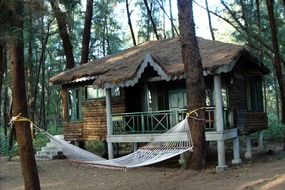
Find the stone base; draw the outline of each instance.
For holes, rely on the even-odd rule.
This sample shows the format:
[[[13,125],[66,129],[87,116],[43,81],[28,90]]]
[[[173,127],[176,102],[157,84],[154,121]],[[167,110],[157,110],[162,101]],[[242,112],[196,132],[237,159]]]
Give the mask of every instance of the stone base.
[[[225,165],[221,166],[216,166],[216,172],[221,172],[226,171],[228,167],[226,166],[228,165]]]
[[[246,160],[247,159],[251,159],[252,157],[252,153],[250,152],[246,152],[245,155]]]
[[[240,159],[233,159],[232,162],[233,165],[237,165],[242,163],[242,160]]]

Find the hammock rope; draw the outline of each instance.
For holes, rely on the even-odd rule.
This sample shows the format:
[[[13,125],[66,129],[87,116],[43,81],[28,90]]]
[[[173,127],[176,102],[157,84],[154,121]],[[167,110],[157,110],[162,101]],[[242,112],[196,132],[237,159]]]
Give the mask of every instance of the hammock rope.
[[[89,152],[71,144],[61,139],[55,137],[46,132],[45,133],[49,139],[56,143],[57,147],[61,148],[64,155],[71,161],[75,163],[81,164],[85,164],[91,166],[104,168],[121,169],[134,168],[154,164],[171,158],[186,152],[193,151],[193,146],[189,140],[185,141],[161,142],[150,142],[145,146],[140,148],[136,151],[132,153],[125,156],[113,159],[107,160],[95,154]],[[172,133],[180,133],[187,132],[188,126],[187,118],[186,118],[174,127],[167,132],[167,134]],[[157,135],[163,135],[162,133]]]
[[[145,146],[140,148],[136,151],[123,157],[107,160],[97,155],[82,149],[62,139],[56,137],[45,131],[39,127],[34,124],[30,119],[23,117],[19,115],[11,118],[11,125],[15,122],[22,122],[20,121],[30,122],[30,125],[34,127],[38,131],[45,134],[58,148],[62,150],[63,154],[71,161],[75,163],[81,164],[85,164],[91,166],[104,168],[121,169],[134,168],[153,164],[169,159],[186,152],[193,152],[193,143],[190,131],[188,125],[187,117],[172,128],[166,132],[161,134],[157,134],[157,136],[163,136],[164,134],[187,133],[188,140],[184,140],[167,142],[150,142]],[[197,110],[194,111],[195,115]]]

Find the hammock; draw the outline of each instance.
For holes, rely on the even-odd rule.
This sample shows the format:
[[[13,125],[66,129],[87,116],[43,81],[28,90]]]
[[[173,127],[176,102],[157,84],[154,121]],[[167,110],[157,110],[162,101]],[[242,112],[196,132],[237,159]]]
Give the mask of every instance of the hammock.
[[[160,142],[151,142],[147,144],[147,145],[128,155],[118,158],[107,160],[99,156],[82,149],[67,142],[61,139],[57,138],[46,132],[45,133],[49,139],[53,141],[58,147],[62,149],[63,154],[70,160],[75,163],[84,164],[97,167],[118,169],[121,168],[123,169],[140,167],[149,165],[163,161],[188,151],[193,151],[193,145],[190,130],[189,131],[187,119],[184,119],[179,123],[167,132],[159,135],[174,133],[181,133],[186,132],[188,136],[188,141]]]

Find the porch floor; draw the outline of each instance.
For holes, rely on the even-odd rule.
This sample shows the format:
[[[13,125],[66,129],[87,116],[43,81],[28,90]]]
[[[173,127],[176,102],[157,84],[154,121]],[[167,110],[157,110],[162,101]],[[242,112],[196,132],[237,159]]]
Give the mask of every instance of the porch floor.
[[[180,140],[186,141],[188,140],[187,133],[183,132],[185,133],[159,134],[125,134],[111,135],[107,135],[107,142],[112,143],[117,143],[128,142],[132,143],[143,142],[159,142],[178,141],[182,141]],[[224,130],[223,132],[211,131],[206,131],[205,133],[206,141],[212,141],[225,140],[234,138],[238,136],[237,129],[238,128],[231,128],[233,129]]]

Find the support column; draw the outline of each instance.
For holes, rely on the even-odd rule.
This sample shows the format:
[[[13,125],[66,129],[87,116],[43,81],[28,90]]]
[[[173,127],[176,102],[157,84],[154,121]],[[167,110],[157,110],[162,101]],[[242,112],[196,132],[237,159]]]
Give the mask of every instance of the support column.
[[[221,76],[219,75],[215,75],[214,78],[214,89],[215,107],[215,119],[216,131],[219,132],[224,132],[223,112],[222,96],[221,83]],[[224,171],[227,167],[227,165],[225,163],[225,149],[224,140],[218,140],[217,142],[218,160],[218,165],[216,168],[217,171]]]
[[[245,158],[248,159],[252,158],[252,154],[251,143],[251,139],[249,135],[247,135],[246,138],[246,149]]]
[[[242,163],[242,160],[240,158],[240,148],[239,137],[237,137],[233,139],[233,157],[234,155],[232,162],[232,164],[238,164]]]
[[[112,114],[111,95],[111,89],[109,88],[110,89],[105,89],[106,99],[106,108],[107,124],[107,135],[112,135],[113,131]],[[108,150],[108,157],[109,159],[113,159],[114,157],[113,146],[111,142],[107,142]]]
[[[133,150],[134,152],[138,150],[138,143],[133,143]]]
[[[263,131],[259,131],[258,142],[258,146],[259,150],[264,150],[263,137]]]
[[[181,154],[180,155],[179,163],[182,167],[182,168],[186,169],[189,168],[189,161],[190,153],[189,152],[185,152]]]

